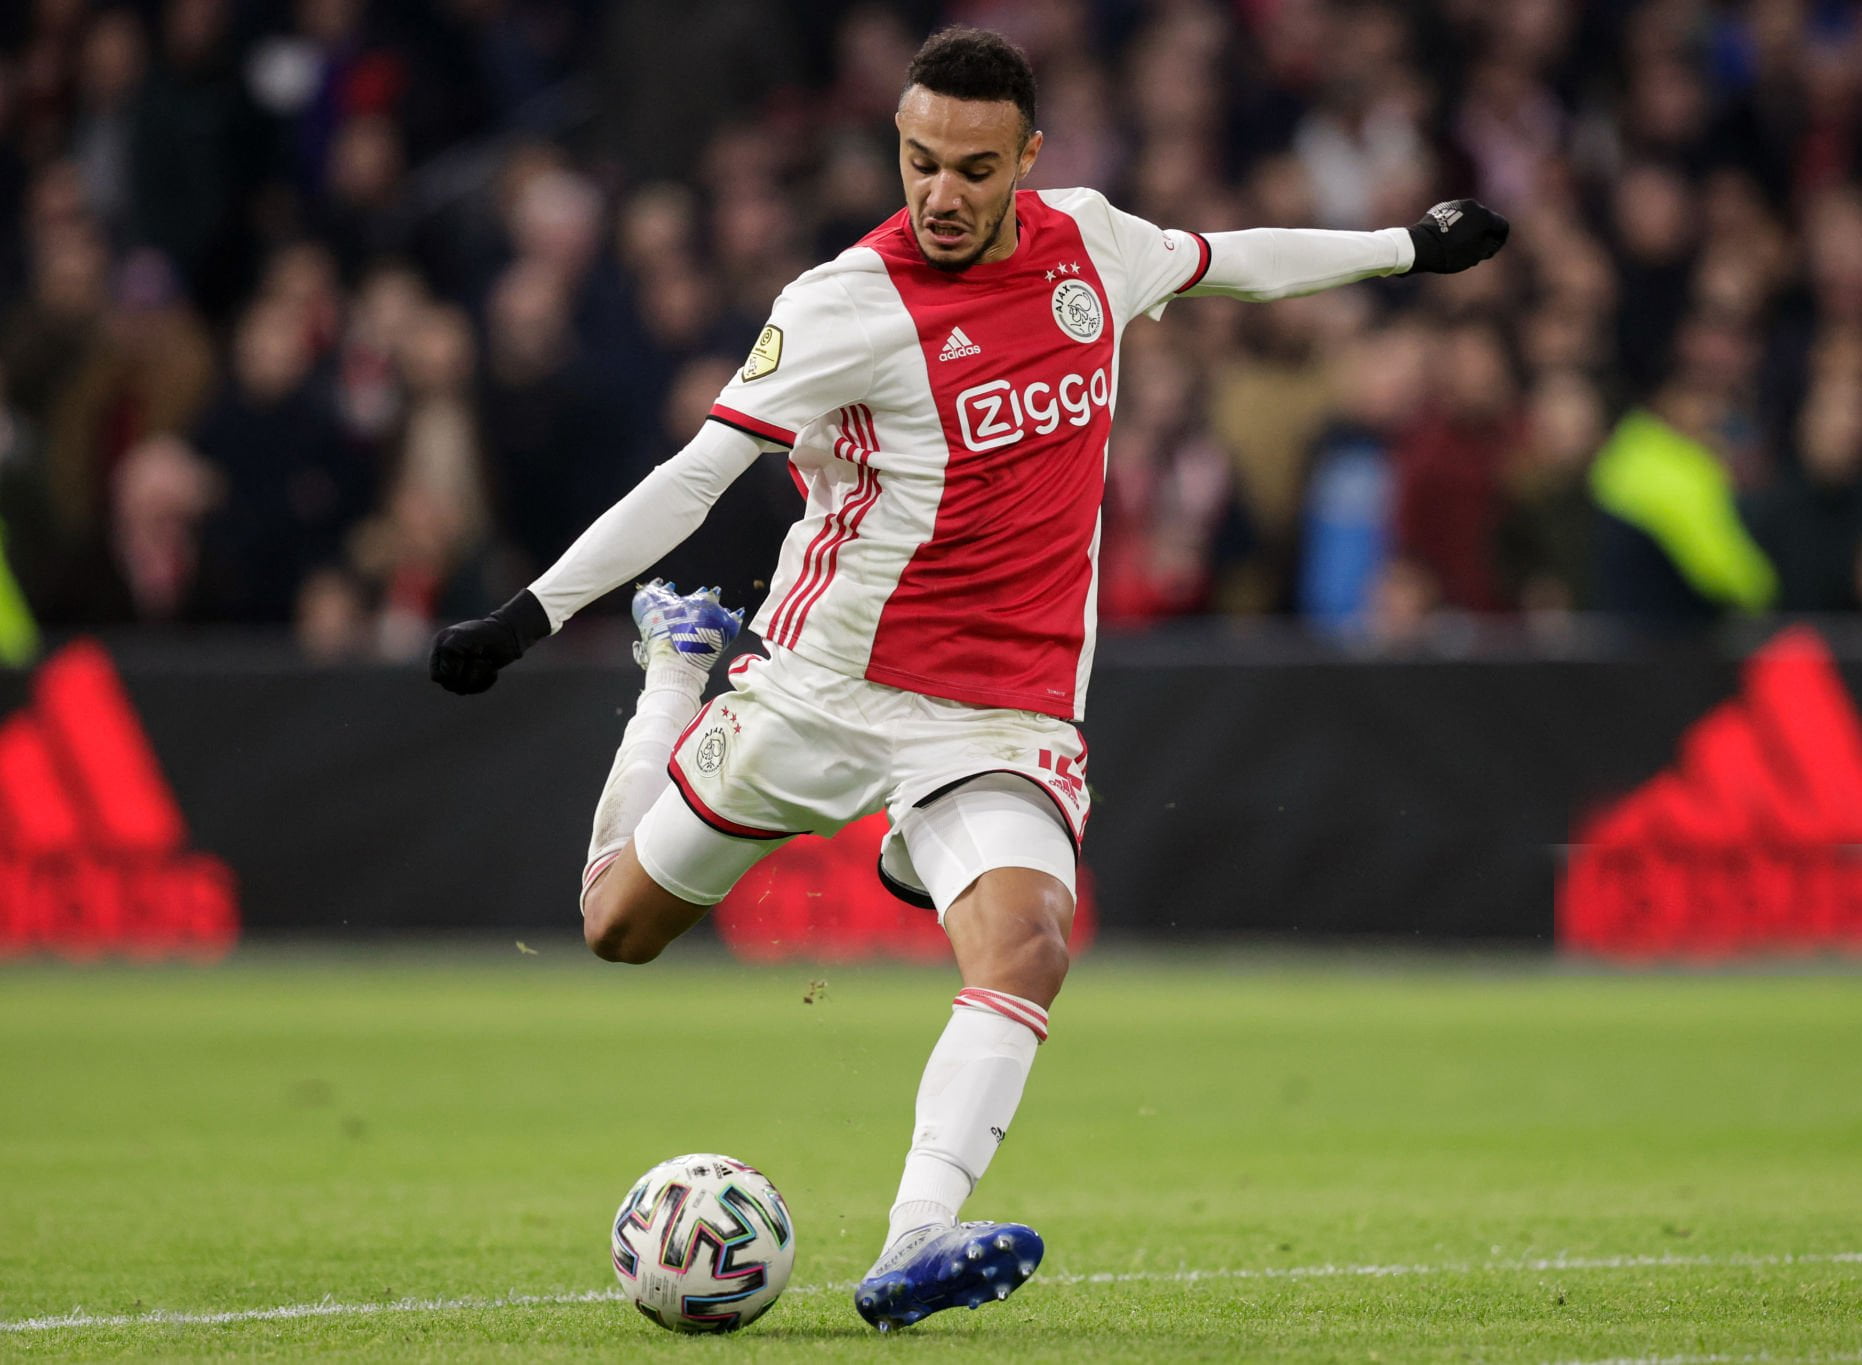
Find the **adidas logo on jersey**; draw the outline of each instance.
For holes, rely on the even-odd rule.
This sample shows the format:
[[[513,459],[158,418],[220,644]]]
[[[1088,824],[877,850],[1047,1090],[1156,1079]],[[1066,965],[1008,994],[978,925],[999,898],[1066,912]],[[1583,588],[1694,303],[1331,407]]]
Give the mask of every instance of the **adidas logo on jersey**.
[[[959,326],[952,330],[943,346],[939,357],[940,361],[950,361],[980,354],[982,348],[970,340]]]

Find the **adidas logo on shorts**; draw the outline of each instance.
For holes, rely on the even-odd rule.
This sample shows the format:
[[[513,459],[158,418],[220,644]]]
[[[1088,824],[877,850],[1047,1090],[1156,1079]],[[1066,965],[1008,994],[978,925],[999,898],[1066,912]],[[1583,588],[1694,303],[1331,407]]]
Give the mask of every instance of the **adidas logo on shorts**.
[[[980,354],[982,348],[970,340],[959,326],[952,330],[942,348],[939,357],[940,361],[949,361]]]

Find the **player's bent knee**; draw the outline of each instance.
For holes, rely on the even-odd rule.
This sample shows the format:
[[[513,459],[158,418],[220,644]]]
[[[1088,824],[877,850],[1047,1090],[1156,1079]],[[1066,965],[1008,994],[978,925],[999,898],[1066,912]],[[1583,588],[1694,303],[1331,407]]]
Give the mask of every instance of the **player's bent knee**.
[[[1070,967],[1069,936],[1074,906],[1072,894],[1055,878],[1025,869],[1013,868],[992,871],[981,876],[947,912],[945,923],[967,982],[1019,995],[1046,1005],[1057,995]]]
[[[584,936],[586,944],[595,955],[606,961],[640,966],[657,958],[670,943],[671,937],[654,931],[636,915],[628,915],[626,906],[610,900],[590,903],[584,909]]]
[[[1049,921],[1036,929],[1019,947],[1017,954],[1021,970],[1024,974],[1052,982],[1056,991],[1070,968],[1071,959],[1068,943],[1068,930],[1062,922]]]
[[[1018,949],[1028,955],[1058,961],[1063,970],[1069,958],[1068,945],[1074,913],[1074,900],[1065,887],[1052,878],[1041,876],[1031,879],[1032,885],[1017,887],[1016,912],[1010,921],[1014,926]]]
[[[1014,922],[1016,929],[1002,945],[1005,964],[1032,993],[1029,997],[1050,999],[1058,993],[1071,965],[1069,938],[1073,912],[1073,898],[1058,884],[1044,878],[1045,886],[1033,896],[1025,894]]]
[[[651,880],[635,859],[624,854],[607,873],[589,887],[582,904],[585,943],[594,954],[606,961],[638,965],[655,960],[671,943],[704,916],[709,907],[684,901]]]
[[[597,923],[593,918],[585,922],[585,941],[592,952],[604,961],[634,965],[641,965],[656,959],[667,945],[664,941],[657,941],[630,931],[626,925]]]
[[[628,965],[644,965],[653,961],[664,951],[666,944],[623,937],[600,940],[590,945],[596,955],[605,961]]]

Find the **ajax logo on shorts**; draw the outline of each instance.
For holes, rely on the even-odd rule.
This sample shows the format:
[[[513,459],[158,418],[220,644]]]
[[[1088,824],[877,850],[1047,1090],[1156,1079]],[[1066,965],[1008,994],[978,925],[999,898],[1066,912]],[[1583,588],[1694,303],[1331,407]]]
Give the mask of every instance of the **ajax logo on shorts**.
[[[1036,380],[1017,390],[1010,380],[998,379],[969,388],[958,395],[956,401],[960,427],[966,448],[982,452],[1022,441],[1028,434],[1046,435],[1056,431],[1063,421],[1078,428],[1091,424],[1095,409],[1107,408],[1110,398],[1110,381],[1106,369],[1100,367],[1089,378],[1076,373],[1066,375],[1054,384]]]
[[[700,738],[694,752],[693,760],[699,771],[707,775],[715,775],[724,764],[729,733],[742,733],[742,726],[736,714],[726,705],[718,705],[718,721],[711,725]]]

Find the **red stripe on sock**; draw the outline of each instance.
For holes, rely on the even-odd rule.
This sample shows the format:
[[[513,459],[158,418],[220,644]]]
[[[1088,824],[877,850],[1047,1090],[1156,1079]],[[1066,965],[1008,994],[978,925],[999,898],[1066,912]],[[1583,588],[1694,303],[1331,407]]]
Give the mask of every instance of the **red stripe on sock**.
[[[616,858],[620,855],[622,849],[617,849],[609,853],[603,855],[586,866],[582,879],[582,885],[584,892],[590,886],[595,878]]]
[[[993,1007],[1001,1010],[1017,1012],[1031,1017],[1045,1028],[1048,1021],[1047,1011],[1030,1000],[987,988],[971,987],[965,989],[972,995],[986,1000]]]
[[[953,1000],[954,1006],[990,1011],[1023,1025],[1036,1035],[1038,1041],[1045,1042],[1048,1036],[1048,1013],[1034,1003],[1018,997],[984,988],[969,987],[959,992]]]

